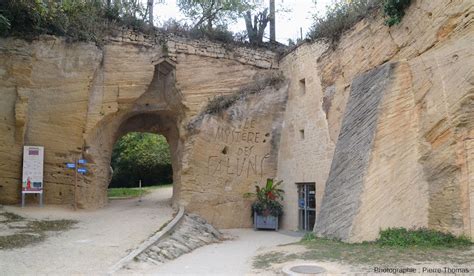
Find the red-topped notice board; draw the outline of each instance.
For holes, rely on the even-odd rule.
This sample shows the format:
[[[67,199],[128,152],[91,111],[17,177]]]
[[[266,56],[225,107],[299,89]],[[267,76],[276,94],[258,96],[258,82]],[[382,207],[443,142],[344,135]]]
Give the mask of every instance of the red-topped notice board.
[[[24,206],[24,200],[25,194],[36,193],[40,193],[40,205],[42,205],[43,197],[43,175],[44,153],[44,147],[40,146],[24,146],[23,153],[23,162],[22,185],[22,206]]]

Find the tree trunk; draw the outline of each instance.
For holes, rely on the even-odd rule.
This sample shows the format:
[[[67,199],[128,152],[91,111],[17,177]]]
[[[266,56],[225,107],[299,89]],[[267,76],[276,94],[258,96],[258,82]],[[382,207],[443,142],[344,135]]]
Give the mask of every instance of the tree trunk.
[[[265,11],[259,12],[256,16],[255,14],[253,18],[253,22],[252,24],[252,19],[251,12],[247,11],[244,15],[248,37],[249,37],[249,41],[250,43],[255,45],[259,45],[263,43],[263,40],[264,32],[269,20],[269,18],[267,15],[267,9],[263,10]]]
[[[275,13],[275,0],[269,0],[270,2],[269,12],[270,26],[270,40],[271,42],[275,42],[276,40],[276,32]]]
[[[253,27],[252,22],[251,12],[249,11],[248,11],[244,14],[244,18],[246,25],[247,33],[249,40],[249,41],[251,44],[255,44],[256,42],[257,34],[256,36],[256,31]]]
[[[154,26],[154,19],[153,12],[154,0],[148,0],[147,4],[147,8],[149,13],[149,24],[152,26]]]

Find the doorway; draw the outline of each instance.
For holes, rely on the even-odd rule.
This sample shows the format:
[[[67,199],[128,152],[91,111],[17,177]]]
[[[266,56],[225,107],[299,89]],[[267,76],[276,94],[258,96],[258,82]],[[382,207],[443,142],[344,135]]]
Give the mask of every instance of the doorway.
[[[304,231],[312,231],[315,224],[316,216],[316,211],[315,182],[309,182],[307,183],[296,183],[297,187],[298,195],[298,210],[299,222],[298,226],[299,230]]]

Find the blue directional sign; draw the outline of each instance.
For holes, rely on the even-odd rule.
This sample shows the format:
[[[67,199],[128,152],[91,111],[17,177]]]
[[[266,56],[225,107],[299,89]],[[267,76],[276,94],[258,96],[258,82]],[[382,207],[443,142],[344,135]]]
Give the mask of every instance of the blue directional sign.
[[[72,169],[76,167],[74,163],[66,163],[67,168],[71,168]]]
[[[88,171],[87,170],[86,168],[79,168],[78,167],[77,172],[84,174]]]
[[[87,162],[87,160],[83,159],[79,159],[78,162],[78,164],[86,164]]]

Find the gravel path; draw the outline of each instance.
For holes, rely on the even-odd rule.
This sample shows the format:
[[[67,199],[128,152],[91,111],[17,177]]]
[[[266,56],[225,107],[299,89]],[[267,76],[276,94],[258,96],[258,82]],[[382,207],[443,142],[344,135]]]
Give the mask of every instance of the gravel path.
[[[68,275],[73,274],[92,275],[105,274],[110,267],[147,238],[157,231],[165,223],[171,219],[174,211],[170,206],[170,200],[172,193],[172,188],[159,188],[144,197],[139,204],[137,199],[115,200],[111,201],[105,208],[93,211],[80,210],[75,212],[65,207],[55,206],[46,206],[42,208],[34,206],[23,208],[4,205],[3,210],[16,213],[27,218],[42,219],[72,219],[78,221],[74,229],[60,233],[52,233],[45,241],[38,244],[18,249],[0,251],[0,275],[48,274],[53,275]]]
[[[135,263],[129,270],[123,273],[164,275],[245,275],[252,272],[252,258],[260,252],[277,245],[295,242],[300,240],[301,236],[290,235],[283,232],[263,231],[255,231],[251,229],[231,229],[221,231],[227,236],[234,237],[230,240],[227,240],[217,244],[206,245],[165,264],[157,265],[153,265],[146,263]]]

